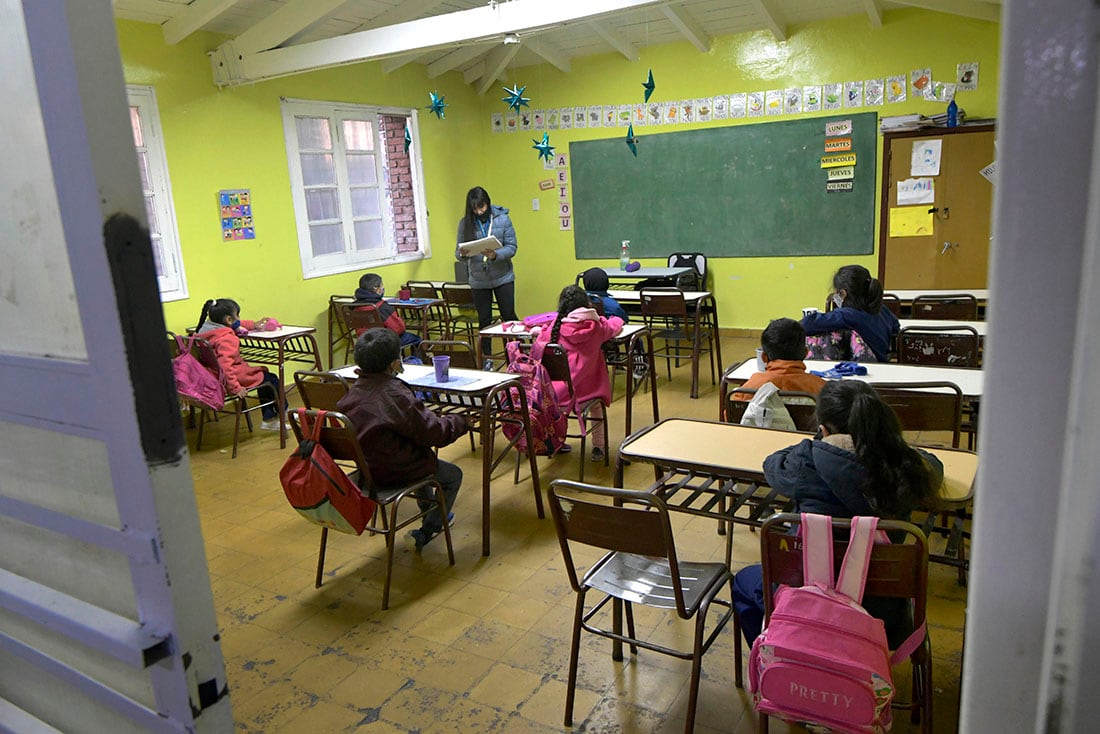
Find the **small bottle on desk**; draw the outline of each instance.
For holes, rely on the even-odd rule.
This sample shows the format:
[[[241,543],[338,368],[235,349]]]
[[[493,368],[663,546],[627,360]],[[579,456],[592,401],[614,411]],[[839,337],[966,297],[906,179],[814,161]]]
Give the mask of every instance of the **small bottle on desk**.
[[[619,264],[621,270],[625,271],[630,262],[629,248],[630,242],[629,240],[622,240],[621,247]]]

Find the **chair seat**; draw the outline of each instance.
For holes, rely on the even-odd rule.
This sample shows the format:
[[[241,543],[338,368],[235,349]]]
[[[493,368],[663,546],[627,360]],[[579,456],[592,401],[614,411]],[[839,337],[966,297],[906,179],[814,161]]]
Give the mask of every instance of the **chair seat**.
[[[672,587],[673,582],[668,560],[625,553],[611,553],[585,577],[583,584],[621,600],[658,608],[674,609],[676,605]],[[715,585],[723,583],[728,577],[728,567],[721,563],[705,563],[682,561],[678,563],[685,606],[693,615],[706,595]]]

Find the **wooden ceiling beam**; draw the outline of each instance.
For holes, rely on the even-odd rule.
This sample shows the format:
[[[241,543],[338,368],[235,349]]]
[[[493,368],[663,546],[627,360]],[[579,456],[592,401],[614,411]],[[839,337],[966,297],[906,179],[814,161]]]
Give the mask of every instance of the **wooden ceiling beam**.
[[[169,45],[176,45],[232,7],[239,0],[196,0],[186,7],[182,11],[162,25],[162,31],[165,41]]]
[[[659,9],[678,31],[702,53],[709,53],[711,46],[711,39],[693,19],[687,15],[685,9],[671,6],[663,6]]]

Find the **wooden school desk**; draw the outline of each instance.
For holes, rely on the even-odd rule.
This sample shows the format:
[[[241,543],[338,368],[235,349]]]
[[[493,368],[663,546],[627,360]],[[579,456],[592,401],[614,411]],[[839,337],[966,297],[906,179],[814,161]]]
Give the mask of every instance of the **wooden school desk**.
[[[273,331],[254,331],[240,337],[240,350],[242,359],[251,364],[262,364],[276,366],[278,371],[279,385],[279,403],[283,411],[287,405],[286,394],[288,390],[284,373],[284,366],[288,361],[311,365],[314,370],[322,369],[319,351],[314,335],[316,328],[300,326],[283,326]],[[285,449],[287,432],[285,420],[280,420],[280,447]]]
[[[526,437],[528,446],[534,446],[528,415],[526,396],[516,375],[465,369],[450,369],[450,381],[446,383],[435,383],[433,366],[406,364],[399,377],[417,391],[426,405],[440,414],[462,414],[466,417],[472,429],[479,430],[481,438],[482,462],[482,510],[483,556],[490,555],[490,496],[492,472],[509,453],[518,438],[511,441],[496,456],[494,442],[497,428],[507,423],[521,425]],[[545,518],[536,456],[530,451],[528,455],[538,518]],[[352,382],[358,378],[357,368],[353,365],[332,370]]]
[[[714,354],[719,371],[722,364],[716,302],[713,293],[709,291],[683,291],[683,297],[689,313],[694,321],[694,339],[692,353],[692,377],[690,397],[698,398],[698,383],[699,361],[701,346],[700,340],[701,328],[706,327],[711,331]],[[613,290],[608,293],[626,309],[639,312],[641,301],[641,291],[634,291]]]
[[[610,282],[632,285],[647,279],[657,279],[666,281],[668,286],[674,287],[685,282],[694,282],[695,268],[688,266],[679,267],[642,267],[633,271],[626,271],[616,267],[602,267]]]
[[[885,295],[891,294],[897,296],[900,302],[902,313],[906,315],[911,314],[913,300],[917,297],[922,295],[933,296],[944,296],[961,294],[974,296],[978,303],[978,313],[980,318],[984,318],[989,295],[989,289],[916,289],[886,290]]]
[[[647,356],[647,373],[644,379],[649,380],[652,405],[653,422],[659,420],[658,396],[656,386],[656,376],[652,353],[652,342],[647,326],[640,324],[624,324],[622,332],[608,341],[618,344],[626,352],[626,362],[625,435],[629,435],[632,429],[632,410],[633,400],[636,393],[631,356],[635,353],[636,345],[644,345],[643,353]],[[479,332],[480,337],[493,339],[530,341],[531,334],[521,322],[511,322],[519,326],[507,326],[503,324],[496,324]],[[479,365],[484,355],[480,353],[480,340],[479,338],[478,361]]]
[[[904,318],[899,320],[900,328],[913,327],[911,328],[940,327],[971,327],[976,331],[980,339],[984,339],[987,333],[987,321],[946,320],[918,319]]]
[[[766,486],[763,468],[765,458],[775,452],[798,443],[811,435],[733,424],[690,419],[670,418],[641,429],[623,442],[618,453],[614,477],[615,487],[623,487],[624,467],[627,461],[654,465],[655,482],[644,489],[665,499],[671,509],[730,523],[758,526],[772,513],[791,510],[792,502]],[[944,481],[939,494],[946,509],[961,509],[971,504],[978,463],[978,455],[961,449],[925,448],[944,463]],[[726,559],[729,564],[732,548],[732,533],[727,533]]]
[[[917,382],[951,382],[959,386],[965,398],[976,400],[981,397],[984,385],[984,373],[980,369],[887,363],[860,363],[867,368],[867,375],[847,377],[842,379],[854,379],[866,382],[912,383]],[[723,380],[734,386],[741,385],[752,375],[756,373],[755,356],[728,370],[723,376]],[[804,360],[808,371],[825,371],[835,366],[835,362],[815,360]]]

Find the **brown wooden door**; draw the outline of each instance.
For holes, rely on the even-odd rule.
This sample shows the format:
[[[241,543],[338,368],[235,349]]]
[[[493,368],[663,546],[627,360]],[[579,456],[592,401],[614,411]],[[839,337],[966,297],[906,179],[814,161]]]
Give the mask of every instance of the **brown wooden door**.
[[[993,186],[979,172],[994,160],[994,132],[992,126],[885,135],[886,171],[884,181],[880,260],[880,276],[886,289],[970,289],[987,287]],[[911,156],[915,141],[942,139],[940,173],[934,177],[935,204],[921,205],[936,209],[931,236],[890,237],[890,216],[897,203],[897,182],[911,178]]]

